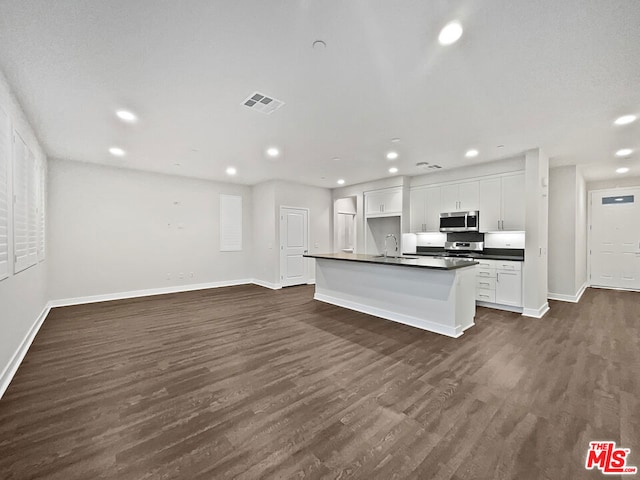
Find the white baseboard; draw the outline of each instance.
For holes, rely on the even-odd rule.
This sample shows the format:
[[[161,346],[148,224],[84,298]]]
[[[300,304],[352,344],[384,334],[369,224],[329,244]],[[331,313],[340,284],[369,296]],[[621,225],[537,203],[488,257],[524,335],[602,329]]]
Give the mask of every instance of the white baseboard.
[[[479,306],[495,309],[517,313],[523,313],[523,308],[521,307],[511,306],[476,300],[476,305]]]
[[[256,283],[250,279],[241,279],[239,280],[213,282],[157,288],[97,295],[54,300],[49,302],[49,307],[58,307],[83,304],[108,301],[150,296],[199,290]]]
[[[0,376],[0,397],[1,399],[10,383],[23,360],[35,337],[41,327],[51,308],[49,304],[47,304],[42,311],[36,320],[12,357],[9,363]]]
[[[308,285],[315,285],[316,283],[316,282],[315,278],[311,278],[313,279],[309,279],[307,282]]]
[[[393,321],[432,332],[455,338],[460,337],[464,331],[474,325],[474,322],[462,329],[457,329],[423,319],[381,309],[367,305],[351,301],[338,298],[328,295],[316,293],[313,299],[341,307]]]
[[[547,294],[548,299],[561,301],[575,303],[579,302],[587,287],[587,282],[585,282],[580,288],[576,294],[574,295],[559,294],[550,292]]]
[[[270,289],[275,290],[281,289],[283,287],[279,284],[273,283],[257,279],[252,279],[250,283]]]
[[[537,309],[524,308],[522,314],[524,316],[536,318],[541,318],[550,310],[548,302],[544,302],[546,303]]]
[[[611,290],[622,291],[635,292],[639,292],[640,290],[636,289],[631,289],[615,287],[604,286],[596,285],[589,285],[590,288],[602,289]]]

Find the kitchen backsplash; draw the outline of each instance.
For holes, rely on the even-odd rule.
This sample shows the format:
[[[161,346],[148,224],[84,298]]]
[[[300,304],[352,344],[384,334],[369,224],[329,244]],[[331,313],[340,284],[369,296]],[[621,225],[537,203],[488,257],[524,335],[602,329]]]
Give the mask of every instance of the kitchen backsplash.
[[[465,232],[444,234],[446,233],[432,232],[434,233],[403,234],[402,238],[403,252],[415,251],[415,247],[419,246],[426,247],[444,247],[445,241],[482,241],[484,236],[484,248],[517,249],[525,249],[525,232],[507,232],[485,233]]]

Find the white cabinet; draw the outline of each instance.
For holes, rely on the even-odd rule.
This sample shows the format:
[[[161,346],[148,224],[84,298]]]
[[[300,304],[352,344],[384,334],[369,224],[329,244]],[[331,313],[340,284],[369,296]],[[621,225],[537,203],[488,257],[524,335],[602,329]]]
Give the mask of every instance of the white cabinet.
[[[425,231],[430,232],[439,232],[440,220],[440,213],[443,212],[441,204],[441,187],[431,187],[426,189],[425,225],[426,227]]]
[[[502,196],[501,189],[502,182],[501,178],[493,178],[479,181],[479,204],[480,232],[496,231],[500,230],[502,217]]]
[[[401,188],[393,188],[376,191],[366,192],[365,195],[365,214],[370,217],[381,216],[387,216],[402,215],[402,192]]]
[[[458,184],[446,185],[441,187],[441,204],[442,212],[467,211],[478,210],[479,202],[479,181],[473,181]]]
[[[441,202],[441,187],[429,187],[427,188],[417,188],[410,191],[410,230],[412,233],[421,232],[439,232],[439,216],[442,211]]]
[[[524,231],[525,227],[525,208],[526,204],[525,185],[525,178],[524,174],[502,176],[502,230],[519,231]]]
[[[410,232],[413,233],[422,232],[426,231],[425,219],[426,217],[426,189],[414,189],[410,191]]]
[[[496,294],[496,303],[506,305],[520,307],[522,306],[522,286],[521,271],[517,270],[504,270],[498,269],[496,272],[496,286],[495,290]]]
[[[500,308],[500,305],[514,307],[522,307],[522,278],[521,274],[522,262],[513,261],[479,260],[479,264],[476,267],[476,300],[490,304],[495,304],[495,308]]]
[[[480,180],[479,185],[480,232],[507,231],[523,231],[525,227],[524,223],[525,211],[525,185],[524,174],[515,174]]]

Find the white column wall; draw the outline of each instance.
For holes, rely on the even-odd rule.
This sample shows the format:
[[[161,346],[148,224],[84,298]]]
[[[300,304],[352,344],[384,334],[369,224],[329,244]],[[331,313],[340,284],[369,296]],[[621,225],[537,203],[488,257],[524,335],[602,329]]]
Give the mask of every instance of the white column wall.
[[[45,311],[48,297],[46,277],[47,259],[27,269],[0,281],[0,397],[20,359],[16,357],[28,341],[29,335],[39,318]],[[18,131],[28,146],[34,151],[42,151],[38,140],[26,116],[12,92],[2,72],[0,72],[0,107],[4,109],[10,118],[12,127]],[[13,272],[12,219],[11,207],[9,213],[9,260],[10,272]],[[9,181],[9,198],[12,198],[12,182]],[[8,173],[11,179],[11,160]]]

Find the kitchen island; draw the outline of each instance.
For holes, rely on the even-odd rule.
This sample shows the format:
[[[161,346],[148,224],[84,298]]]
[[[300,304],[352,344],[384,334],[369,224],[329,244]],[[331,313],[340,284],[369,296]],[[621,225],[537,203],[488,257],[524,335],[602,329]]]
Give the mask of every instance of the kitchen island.
[[[451,337],[459,337],[468,328],[474,325],[475,309],[475,266],[477,261],[466,259],[446,259],[423,257],[388,257],[373,255],[336,253],[332,254],[310,254],[304,256],[316,259],[316,287],[314,299]]]

